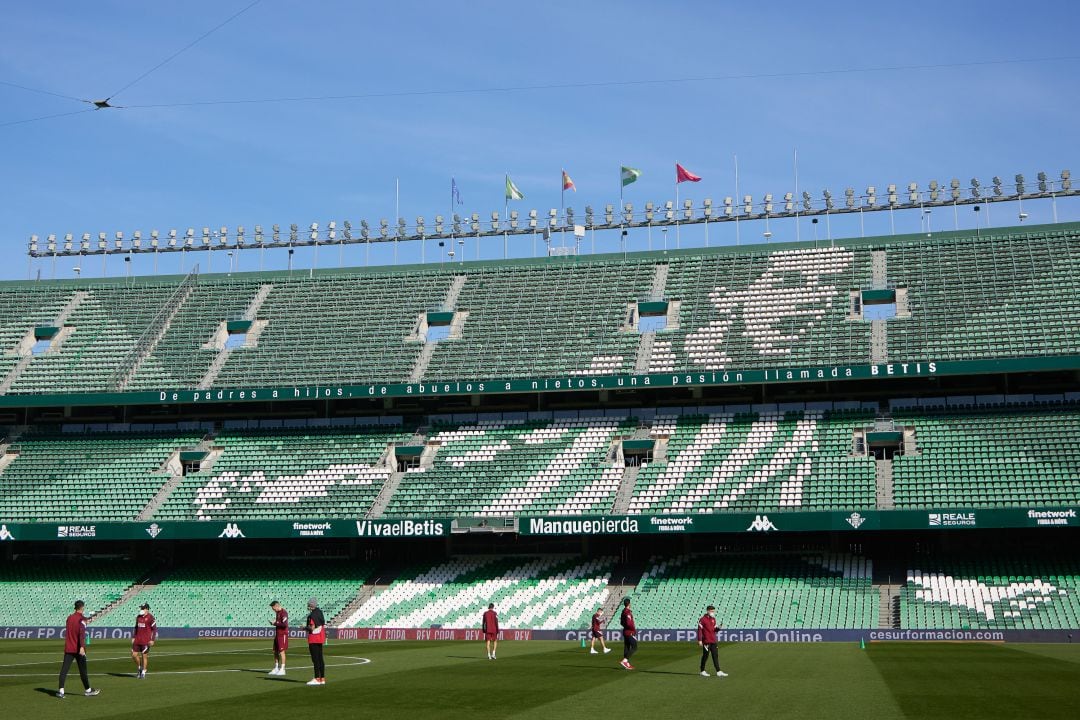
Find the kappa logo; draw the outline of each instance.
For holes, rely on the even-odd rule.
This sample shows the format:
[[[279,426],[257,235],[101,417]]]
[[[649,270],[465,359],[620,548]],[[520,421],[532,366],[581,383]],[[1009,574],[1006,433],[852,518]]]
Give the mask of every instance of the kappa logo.
[[[765,532],[779,530],[766,515],[756,515],[754,520],[747,529],[747,531],[752,531]]]
[[[218,537],[231,539],[240,538],[244,538],[245,536],[239,527],[236,523],[227,523],[225,529],[220,533]]]
[[[854,529],[857,529],[865,522],[866,518],[862,516],[857,512],[852,512],[850,516],[846,518],[846,522],[850,524]]]
[[[0,525],[0,541],[9,540],[15,540],[14,535],[10,532],[6,525]]]
[[[156,538],[163,530],[157,523],[154,523],[145,529],[152,539]]]

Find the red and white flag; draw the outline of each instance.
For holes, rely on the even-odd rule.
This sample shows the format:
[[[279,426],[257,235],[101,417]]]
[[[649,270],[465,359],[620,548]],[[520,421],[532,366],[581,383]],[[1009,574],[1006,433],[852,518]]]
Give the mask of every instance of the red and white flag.
[[[574,183],[564,169],[562,172],[562,191],[571,190],[576,191],[576,187]]]
[[[699,182],[702,178],[692,173],[686,169],[680,164],[676,162],[676,183],[689,182]]]

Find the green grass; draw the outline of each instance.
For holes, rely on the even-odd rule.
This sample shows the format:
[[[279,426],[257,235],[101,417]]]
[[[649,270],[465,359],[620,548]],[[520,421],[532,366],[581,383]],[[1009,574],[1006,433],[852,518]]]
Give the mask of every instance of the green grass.
[[[642,643],[632,673],[617,667],[618,652],[592,657],[570,642],[503,642],[497,662],[487,662],[481,643],[413,642],[335,642],[327,647],[328,686],[313,689],[302,684],[311,676],[305,645],[294,641],[289,674],[284,680],[264,675],[272,662],[267,640],[165,641],[155,648],[147,681],[134,680],[126,641],[98,641],[89,646],[91,681],[103,691],[97,698],[83,698],[77,673],[68,679],[68,699],[53,698],[61,648],[55,641],[0,641],[0,716],[35,720],[105,718],[172,720],[338,718],[592,718],[610,716],[648,718],[724,717],[775,720],[786,718],[1071,718],[1080,717],[1080,646],[945,644],[875,644],[862,651],[856,644],[775,645],[731,644],[721,648],[721,661],[730,678],[698,677],[696,644]]]

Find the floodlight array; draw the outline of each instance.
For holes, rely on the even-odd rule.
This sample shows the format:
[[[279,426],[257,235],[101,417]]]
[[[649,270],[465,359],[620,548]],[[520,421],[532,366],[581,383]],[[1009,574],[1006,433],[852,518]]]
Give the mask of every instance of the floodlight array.
[[[826,188],[818,199],[804,191],[798,199],[790,192],[785,193],[779,206],[771,192],[756,200],[750,195],[724,197],[721,205],[706,197],[700,206],[689,199],[660,203],[646,202],[640,211],[633,203],[607,204],[598,209],[588,204],[581,216],[571,207],[546,212],[511,210],[503,216],[496,210],[483,222],[479,213],[435,215],[432,222],[419,215],[412,224],[404,217],[380,219],[375,227],[363,218],[355,226],[350,220],[283,226],[274,223],[268,230],[257,224],[251,232],[245,226],[174,230],[162,234],[154,228],[146,237],[139,229],[127,236],[123,232],[57,236],[49,233],[44,241],[32,234],[27,253],[34,258],[139,253],[233,250],[419,241],[541,234],[546,237],[555,231],[610,230],[726,222],[822,216],[1019,201],[1021,222],[1028,215],[1022,211],[1022,201],[1074,196],[1070,170],[1063,170],[1058,179],[1049,179],[1045,172],[1039,172],[1034,186],[1018,173],[1008,185],[998,176],[993,176],[989,189],[974,177],[966,188],[955,178],[946,187],[932,179],[923,190],[912,181],[903,195],[896,184],[889,184],[883,197],[872,184],[858,195],[853,187],[844,188],[842,200]]]

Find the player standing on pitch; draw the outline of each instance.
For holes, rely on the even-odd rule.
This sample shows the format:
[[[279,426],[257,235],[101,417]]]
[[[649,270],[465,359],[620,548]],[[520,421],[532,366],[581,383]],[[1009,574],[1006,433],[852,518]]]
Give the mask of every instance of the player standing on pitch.
[[[483,614],[482,619],[482,630],[485,640],[488,658],[490,660],[495,660],[498,639],[499,627],[497,612],[495,612],[493,603],[489,603],[488,608]]]
[[[136,619],[133,635],[132,652],[132,657],[135,662],[137,670],[136,679],[145,679],[148,667],[148,655],[157,638],[157,629],[156,620],[150,612],[150,605],[145,603],[140,606],[139,614]]]
[[[620,621],[623,633],[624,650],[624,654],[620,664],[627,670],[632,670],[635,668],[628,662],[637,649],[636,627],[632,612],[630,608],[631,602],[630,598],[626,598],[622,601],[624,607],[621,614]]]
[[[61,699],[65,698],[65,687],[67,675],[73,661],[77,664],[82,682],[85,689],[84,696],[97,696],[101,690],[92,688],[89,681],[85,656],[86,638],[86,621],[83,613],[84,603],[81,599],[74,602],[74,613],[69,616],[66,621],[64,657],[59,677],[57,697]]]
[[[591,630],[590,654],[598,654],[595,645],[599,638],[604,654],[611,652],[610,648],[607,648],[601,631],[603,608],[599,607],[592,617]]]
[[[317,599],[313,597],[308,600],[309,613],[306,620],[306,628],[308,636],[309,651],[313,664],[314,678],[306,684],[312,686],[320,686],[325,685],[325,665],[323,655],[323,651],[326,640],[325,621],[324,614],[318,607]]]
[[[275,600],[269,605],[275,612],[275,619],[270,623],[275,629],[275,635],[273,645],[273,650],[275,661],[274,668],[268,672],[269,675],[282,676],[286,675],[286,654],[289,639],[288,628],[288,614],[279,601]]]
[[[699,646],[703,649],[700,661],[700,674],[705,677],[709,677],[706,667],[707,658],[711,654],[713,664],[717,677],[726,677],[727,673],[721,671],[718,662],[716,608],[712,605],[708,605],[705,615],[700,618],[697,628]]]

